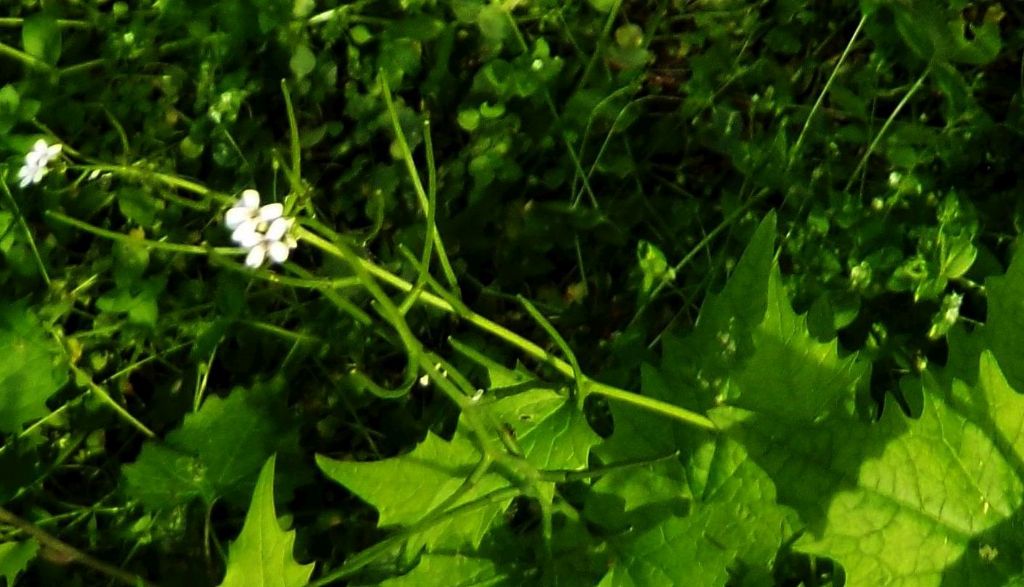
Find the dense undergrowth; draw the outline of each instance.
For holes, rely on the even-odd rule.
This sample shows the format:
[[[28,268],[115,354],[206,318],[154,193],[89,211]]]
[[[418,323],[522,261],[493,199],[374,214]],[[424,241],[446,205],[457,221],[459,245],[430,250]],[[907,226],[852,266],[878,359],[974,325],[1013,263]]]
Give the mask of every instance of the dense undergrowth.
[[[560,2],[232,0],[82,1],[2,0],[0,40],[0,585],[606,585],[1014,585],[1024,580],[1024,437],[1024,256],[1013,253],[1022,218],[1024,7],[1014,0],[793,1],[681,0]]]

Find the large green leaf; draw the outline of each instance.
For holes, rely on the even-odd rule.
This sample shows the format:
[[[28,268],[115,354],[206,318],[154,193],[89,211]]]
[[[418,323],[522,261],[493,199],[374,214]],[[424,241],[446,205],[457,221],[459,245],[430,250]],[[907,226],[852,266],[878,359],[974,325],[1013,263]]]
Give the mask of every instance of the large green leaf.
[[[619,585],[654,586],[672,584],[691,584],[708,586],[725,585],[732,576],[744,576],[750,584],[762,584],[769,576],[778,548],[792,536],[796,519],[792,512],[776,504],[774,485],[765,473],[750,460],[742,447],[725,437],[704,444],[692,458],[687,471],[690,487],[685,490],[692,494],[691,512],[686,517],[661,514],[659,521],[650,527],[638,526],[613,538],[610,544],[613,554],[611,568],[601,585]],[[685,491],[677,485],[676,492],[681,496]],[[662,482],[667,487],[671,482],[667,476]],[[638,518],[636,510],[630,517]]]
[[[22,42],[25,52],[34,57],[51,65],[55,65],[60,57],[61,49],[61,32],[56,18],[50,14],[38,13],[25,19],[22,30]]]
[[[448,508],[467,503],[512,484],[505,476],[493,471],[485,472],[473,483],[463,486],[481,461],[482,456],[462,420],[452,439],[447,441],[431,433],[411,452],[397,457],[371,462],[340,461],[317,455],[317,463],[327,476],[344,486],[377,509],[381,527],[409,526],[421,520],[442,505]],[[506,427],[517,440],[530,464],[542,469],[575,470],[586,466],[590,449],[599,439],[589,427],[581,414],[564,397],[547,388],[521,392],[482,407]],[[443,544],[449,547],[478,546],[493,522],[509,504],[508,500],[450,517],[421,533],[418,539],[429,548]],[[547,500],[553,496],[554,483],[546,483],[543,490]]]
[[[753,331],[764,319],[768,304],[768,283],[773,264],[776,219],[773,212],[763,219],[721,292],[709,295],[703,304],[693,332],[683,340],[667,340],[662,369],[672,385],[671,398],[662,398],[698,411],[704,411],[716,405],[720,394],[724,391],[725,379],[751,351]]]
[[[1017,252],[1005,275],[987,278],[985,285],[987,292],[987,314],[985,326],[982,330],[986,346],[991,349],[1007,379],[1015,389],[1024,390],[1024,252]]]
[[[224,399],[216,396],[209,397],[198,412],[187,416],[180,428],[168,434],[164,442],[148,442],[137,460],[123,468],[128,493],[151,509],[162,509],[187,503],[198,497],[210,503],[221,497],[234,504],[244,504],[258,471],[268,456],[277,453],[290,457],[298,452],[298,436],[281,395],[271,388],[257,387],[250,390],[237,388]]]
[[[0,578],[6,578],[7,587],[14,587],[19,574],[25,570],[30,562],[34,559],[40,546],[33,538],[22,542],[12,542],[0,543]]]
[[[301,587],[306,585],[314,568],[314,564],[300,565],[294,559],[293,550],[295,538],[294,532],[283,531],[278,521],[274,503],[274,483],[275,457],[271,456],[264,464],[258,479],[240,536],[230,546],[225,577],[220,587]]]
[[[0,365],[0,432],[17,432],[25,422],[47,415],[46,400],[67,381],[67,372],[59,343],[49,336],[42,324],[23,302],[0,306]]]
[[[809,332],[805,317],[795,315],[782,287],[778,268],[772,267],[767,284],[767,305],[763,320],[751,333],[752,351],[748,359],[730,373],[719,399],[721,403],[747,408],[762,413],[809,420],[821,419],[838,410],[848,409],[854,398],[850,393],[867,374],[868,366],[852,357],[839,358],[836,341],[818,342]],[[786,394],[796,388],[800,393]]]
[[[729,435],[745,445],[756,462],[772,475],[779,489],[780,500],[796,508],[810,530],[795,546],[802,551],[835,559],[846,568],[848,586],[896,584],[910,586],[955,585],[1002,585],[1019,572],[1024,540],[1011,529],[1020,523],[1024,500],[1024,399],[1008,385],[992,355],[985,351],[980,360],[978,385],[970,386],[958,381],[946,391],[927,376],[924,411],[919,420],[909,421],[895,410],[888,410],[878,424],[863,423],[851,415],[837,414],[822,423],[732,408],[719,409],[714,415]]]
[[[344,486],[378,510],[380,527],[410,526],[453,498],[482,457],[466,435],[458,434],[449,442],[429,432],[427,436],[412,452],[393,458],[370,462],[340,461],[317,455],[317,464],[328,477]],[[425,532],[421,540],[430,547],[440,541],[468,544],[477,547],[493,521],[506,506],[507,502],[478,508],[453,517]],[[503,477],[489,472],[448,505],[453,506],[469,502],[509,484]]]

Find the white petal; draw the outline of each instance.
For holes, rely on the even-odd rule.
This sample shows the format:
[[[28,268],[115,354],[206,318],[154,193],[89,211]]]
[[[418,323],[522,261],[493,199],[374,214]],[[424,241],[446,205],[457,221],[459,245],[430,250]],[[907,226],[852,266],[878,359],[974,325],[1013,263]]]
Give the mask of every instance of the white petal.
[[[251,208],[239,207],[235,207],[230,209],[229,209],[225,215],[225,224],[228,228],[233,230],[245,222],[253,219],[253,214]]]
[[[46,163],[42,161],[43,157],[39,152],[33,150],[26,154],[25,159],[25,165],[34,167],[41,164],[45,165]]]
[[[290,249],[295,249],[298,243],[296,239],[290,234],[286,234],[282,240]]]
[[[278,219],[283,215],[283,204],[279,203],[273,203],[261,207],[259,210],[259,216],[261,220],[268,222]]]
[[[28,186],[31,182],[31,178],[29,175],[25,175],[27,176],[22,177],[19,182],[19,186],[20,188],[24,188]]]
[[[255,222],[247,221],[238,226],[233,232],[231,236],[232,240],[241,246],[247,248],[255,246],[263,241],[263,236],[256,229],[257,226]]]
[[[35,168],[33,177],[32,178],[32,183],[39,183],[43,178],[47,174],[48,170],[45,166],[40,166]]]
[[[255,209],[259,207],[260,200],[260,196],[258,191],[254,189],[247,189],[242,192],[241,199],[238,206]]]
[[[58,143],[50,146],[47,149],[47,153],[48,157],[52,159],[54,157],[58,155],[62,150],[62,145]]]
[[[288,246],[278,240],[270,243],[267,247],[267,251],[272,261],[276,263],[282,263],[288,258],[290,250]]]
[[[32,176],[36,167],[37,166],[25,164],[19,169],[18,174],[19,179],[24,179]]]
[[[37,153],[41,155],[46,155],[48,150],[48,146],[47,142],[43,139],[39,139],[34,143],[32,151]]]
[[[291,225],[291,220],[284,218],[278,218],[271,223],[265,234],[266,238],[271,241],[280,241],[288,231]]]
[[[253,268],[258,268],[264,261],[266,254],[266,247],[261,243],[251,249],[246,257],[245,262],[246,265]]]

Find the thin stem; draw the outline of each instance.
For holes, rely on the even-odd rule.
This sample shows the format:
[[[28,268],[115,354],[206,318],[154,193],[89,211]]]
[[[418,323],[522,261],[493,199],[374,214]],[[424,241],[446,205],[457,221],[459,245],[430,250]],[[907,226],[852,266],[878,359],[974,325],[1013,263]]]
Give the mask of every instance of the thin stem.
[[[800,150],[807,132],[814,117],[820,108],[825,97],[831,88],[838,73],[850,52],[862,28],[866,21],[867,15],[862,16],[827,81],[808,115],[806,120],[790,154],[789,160],[787,164],[787,169],[793,164]]]
[[[391,399],[404,396],[415,382],[418,373],[416,365],[423,352],[421,343],[412,332],[400,310],[381,288],[374,278],[365,268],[360,257],[346,245],[339,243],[332,243],[309,231],[299,228],[299,236],[325,252],[347,263],[377,303],[379,311],[383,318],[389,322],[395,330],[407,355],[406,374],[405,379],[400,386],[394,389],[388,389],[378,385],[357,370],[351,373],[358,386],[385,399]]]
[[[745,213],[768,192],[767,191],[752,198],[734,211],[717,226],[705,235],[670,271],[666,272],[661,280],[644,303],[640,306],[627,326],[627,329],[635,323],[642,314],[665,288],[673,282],[675,278],[690,261],[706,247],[722,231],[729,226]]]
[[[566,378],[575,380],[575,372],[571,365],[553,355],[535,343],[499,324],[480,315],[461,304],[456,305],[433,293],[424,291],[420,295],[419,299],[431,307],[460,317],[479,329],[492,335],[519,349],[539,361],[546,364]],[[584,375],[585,385],[590,392],[660,414],[709,431],[717,431],[717,426],[708,418],[680,407],[598,382]],[[381,281],[403,292],[408,292],[413,289],[414,285],[366,259],[357,256],[358,266]],[[330,254],[338,255],[333,244],[306,229],[301,229],[299,237]]]
[[[930,73],[930,66],[925,70],[899,102],[885,122],[864,154],[849,179],[843,190],[844,192],[848,192],[866,165],[868,160],[873,153],[893,122],[915,93],[919,90],[923,83]]]
[[[95,59],[64,67],[58,70],[58,74],[63,77],[88,71],[89,70],[106,65],[109,62],[105,59]]]
[[[299,133],[294,109],[289,91],[287,85],[286,80],[282,79],[281,84],[282,93],[284,97],[289,126],[290,136],[291,172],[297,182],[301,188],[301,149]]]
[[[15,527],[36,540],[41,546],[58,554],[64,559],[90,568],[122,583],[134,586],[156,587],[155,584],[142,577],[115,567],[110,564],[95,558],[62,541],[44,530],[0,506],[0,523]]]
[[[529,315],[539,324],[552,339],[566,357],[572,369],[574,378],[577,386],[576,393],[576,398],[582,408],[582,401],[586,394],[585,379],[577,359],[571,348],[554,326],[538,309],[523,296],[517,296],[520,302],[526,310]]]
[[[0,185],[8,202],[11,206],[26,237],[41,276],[48,287],[50,286],[51,282],[50,278],[37,248],[33,235],[17,203],[6,182],[6,176],[0,180]]]
[[[5,55],[21,62],[31,69],[45,73],[51,73],[55,69],[45,62],[31,55],[4,43],[0,43],[0,55]]]
[[[234,203],[235,199],[231,196],[206,187],[198,183],[173,175],[151,170],[137,168],[126,165],[117,165],[100,164],[96,165],[85,165],[71,166],[71,168],[91,171],[96,170],[118,174],[138,179],[149,179],[207,198],[214,199],[226,204]]]
[[[52,210],[48,210],[44,214],[48,217],[59,222],[98,236],[136,246],[143,246],[153,249],[177,253],[197,255],[209,255],[213,253],[225,255],[243,255],[245,251],[236,247],[214,247],[173,243],[144,239],[101,228]]]
[[[382,91],[391,120],[397,143],[424,215],[428,217],[427,233],[433,240],[437,255],[446,279],[452,289],[458,291],[458,285],[454,272],[448,259],[445,247],[435,223],[431,221],[431,201],[436,199],[436,180],[434,176],[435,171],[431,168],[428,179],[433,192],[429,196],[424,188],[420,177],[417,171],[413,156],[401,126],[388,83],[382,73],[380,80]],[[424,126],[428,165],[433,168],[433,158],[432,145],[429,134],[429,120]]]
[[[598,382],[590,380],[589,387],[590,393],[653,412],[658,413],[670,418],[693,425],[711,432],[718,432],[718,427],[710,419],[704,416],[674,405]]]
[[[103,387],[95,383],[90,375],[72,363],[68,363],[75,376],[78,381],[83,381],[86,387],[95,394],[99,396],[102,401],[110,406],[121,418],[148,438],[153,439],[157,438],[156,434],[128,412],[125,408],[115,401]]]
[[[56,23],[58,27],[63,28],[87,29],[93,26],[86,21],[69,19],[57,19]],[[9,28],[14,28],[24,26],[25,19],[16,17],[0,17],[0,27]]]

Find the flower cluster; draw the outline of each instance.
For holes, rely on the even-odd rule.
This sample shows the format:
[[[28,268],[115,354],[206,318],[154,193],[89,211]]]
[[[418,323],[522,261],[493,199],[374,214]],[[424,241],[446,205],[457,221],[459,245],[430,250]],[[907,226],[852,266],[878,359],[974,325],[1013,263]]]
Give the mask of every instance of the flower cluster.
[[[244,262],[247,266],[255,268],[260,267],[268,257],[273,263],[283,263],[297,245],[296,241],[289,233],[294,221],[283,216],[283,206],[280,202],[260,206],[260,194],[255,189],[247,189],[242,192],[240,200],[225,215],[225,225],[233,231],[231,236],[232,240],[249,251]]]
[[[18,175],[20,188],[24,188],[31,184],[39,183],[48,172],[48,165],[51,160],[58,156],[62,149],[62,144],[49,145],[44,139],[39,139],[34,144],[32,150],[27,153],[25,157],[25,163],[19,170]]]

